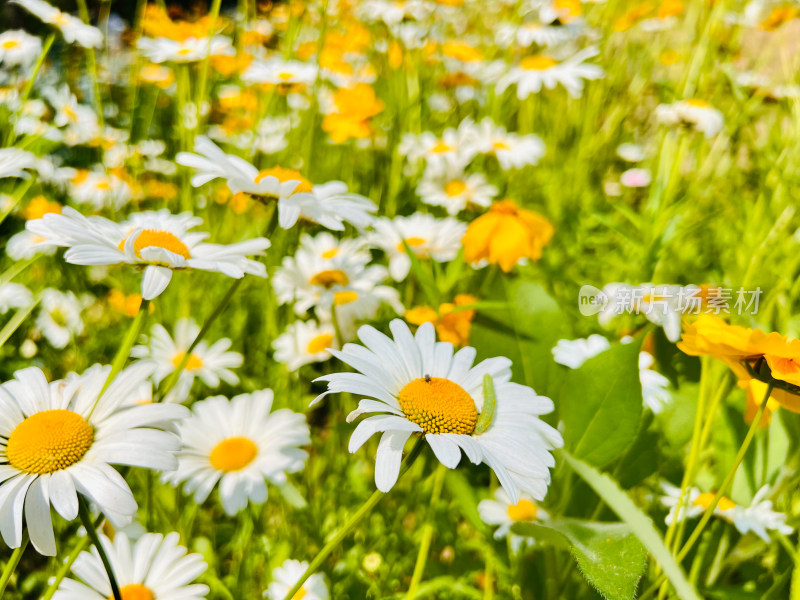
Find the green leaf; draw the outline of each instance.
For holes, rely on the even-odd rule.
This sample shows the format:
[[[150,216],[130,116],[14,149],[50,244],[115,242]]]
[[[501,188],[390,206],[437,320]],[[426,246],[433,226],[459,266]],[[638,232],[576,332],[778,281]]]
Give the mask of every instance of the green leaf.
[[[513,380],[531,386],[540,394],[553,396],[562,375],[562,369],[554,362],[551,351],[556,342],[567,335],[566,318],[556,302],[540,285],[527,281],[517,280],[508,285],[503,296],[496,295],[480,299],[497,301],[482,307],[478,307],[471,334],[471,345],[477,348],[481,359],[498,355],[510,358],[514,365]],[[497,300],[506,302],[505,307]]]
[[[409,258],[411,263],[410,270],[416,278],[421,287],[426,298],[431,307],[437,309],[440,303],[440,297],[434,276],[429,269],[424,268],[419,259],[413,250],[404,239],[402,242],[406,253]]]
[[[638,364],[639,343],[618,345],[588,360],[579,368],[567,373],[560,391],[560,413],[565,427],[564,434],[566,446],[576,457],[601,467],[618,457],[626,450],[637,436],[642,414],[642,395]]]
[[[694,587],[688,580],[682,569],[666,546],[659,532],[655,527],[652,521],[630,498],[611,477],[599,471],[590,465],[562,451],[559,455],[598,495],[631,530],[642,543],[660,567],[672,585],[679,600],[700,600],[700,596]]]
[[[608,600],[634,600],[638,582],[645,570],[647,551],[638,539],[632,533],[628,525],[621,523],[604,523],[569,519],[545,521],[537,524],[523,523],[513,526],[511,530],[516,533],[542,539],[544,530],[554,531],[568,541],[571,552],[585,578]]]
[[[469,482],[461,470],[448,470],[445,479],[445,487],[447,488],[449,496],[459,509],[461,514],[474,528],[486,535],[488,528],[481,518],[477,508],[478,502],[474,492],[475,488]]]

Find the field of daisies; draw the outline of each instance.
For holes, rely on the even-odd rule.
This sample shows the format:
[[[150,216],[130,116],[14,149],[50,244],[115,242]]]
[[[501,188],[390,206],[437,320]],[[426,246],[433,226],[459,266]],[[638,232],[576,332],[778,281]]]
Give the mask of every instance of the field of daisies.
[[[800,4],[795,0],[81,0],[4,0],[0,4],[0,598],[11,600],[673,600],[800,600],[800,84]]]

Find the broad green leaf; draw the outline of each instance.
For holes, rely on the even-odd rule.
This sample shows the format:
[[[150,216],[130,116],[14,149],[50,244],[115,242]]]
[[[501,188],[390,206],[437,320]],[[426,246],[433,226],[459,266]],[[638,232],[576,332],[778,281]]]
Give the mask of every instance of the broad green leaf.
[[[700,600],[700,596],[666,546],[660,534],[649,517],[639,508],[611,477],[599,471],[590,465],[562,451],[559,455],[586,482],[623,522],[627,524],[633,533],[642,543],[661,568],[667,578],[672,585],[679,600]]]
[[[638,539],[632,533],[628,525],[621,523],[606,523],[568,519],[545,521],[537,524],[525,523],[514,525],[512,530],[516,533],[541,539],[544,531],[555,531],[569,542],[570,550],[585,578],[608,600],[632,600],[635,596],[638,582],[645,570],[647,551]]]
[[[566,319],[555,300],[538,284],[527,281],[517,280],[507,286],[504,295],[500,296],[496,294],[487,298],[481,297],[481,301],[490,300],[507,302],[506,306],[495,302],[496,307],[479,308],[472,327],[471,344],[479,350],[479,359],[494,356],[505,356],[511,359],[514,365],[513,372],[514,381],[531,386],[539,393],[552,396],[560,382],[563,370],[554,362],[551,351],[556,342],[567,335]]]
[[[637,436],[642,414],[642,395],[638,364],[639,343],[618,345],[585,362],[581,367],[566,373],[560,392],[560,414],[565,426],[564,435],[566,444],[574,456],[601,467],[618,457],[626,450]]]
[[[475,494],[474,487],[468,481],[462,470],[448,470],[445,479],[445,487],[447,488],[449,496],[458,507],[462,516],[477,530],[486,533],[487,529],[486,525],[480,517],[477,507],[478,502]]]

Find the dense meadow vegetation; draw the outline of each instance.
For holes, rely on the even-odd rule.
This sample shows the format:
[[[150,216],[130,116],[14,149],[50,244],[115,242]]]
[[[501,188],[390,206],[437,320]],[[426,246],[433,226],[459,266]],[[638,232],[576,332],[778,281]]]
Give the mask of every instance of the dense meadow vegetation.
[[[170,3],[164,0],[7,0],[0,10],[0,597],[15,600],[317,600],[332,599],[800,600],[800,316],[800,221],[796,201],[800,172],[800,5],[794,0],[605,0],[250,0]]]

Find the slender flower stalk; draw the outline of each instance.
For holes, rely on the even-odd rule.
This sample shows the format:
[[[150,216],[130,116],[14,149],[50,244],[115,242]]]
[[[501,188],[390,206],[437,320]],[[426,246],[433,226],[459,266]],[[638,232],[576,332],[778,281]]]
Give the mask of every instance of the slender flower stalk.
[[[440,501],[444,480],[446,473],[446,467],[440,463],[434,473],[433,490],[429,507],[430,514],[428,516],[427,521],[423,529],[422,537],[416,561],[408,591],[406,596],[406,600],[413,600],[417,597],[418,589],[423,577],[426,564],[434,531],[434,514]]]
[[[29,540],[28,536],[24,535],[22,542],[18,548],[14,549],[10,558],[0,575],[0,598],[3,597],[7,586],[15,571],[28,544]]]
[[[113,569],[103,546],[99,539],[94,523],[92,521],[86,501],[81,497],[79,497],[79,516],[89,539],[97,550],[109,580],[114,600],[123,600],[120,591]]]

